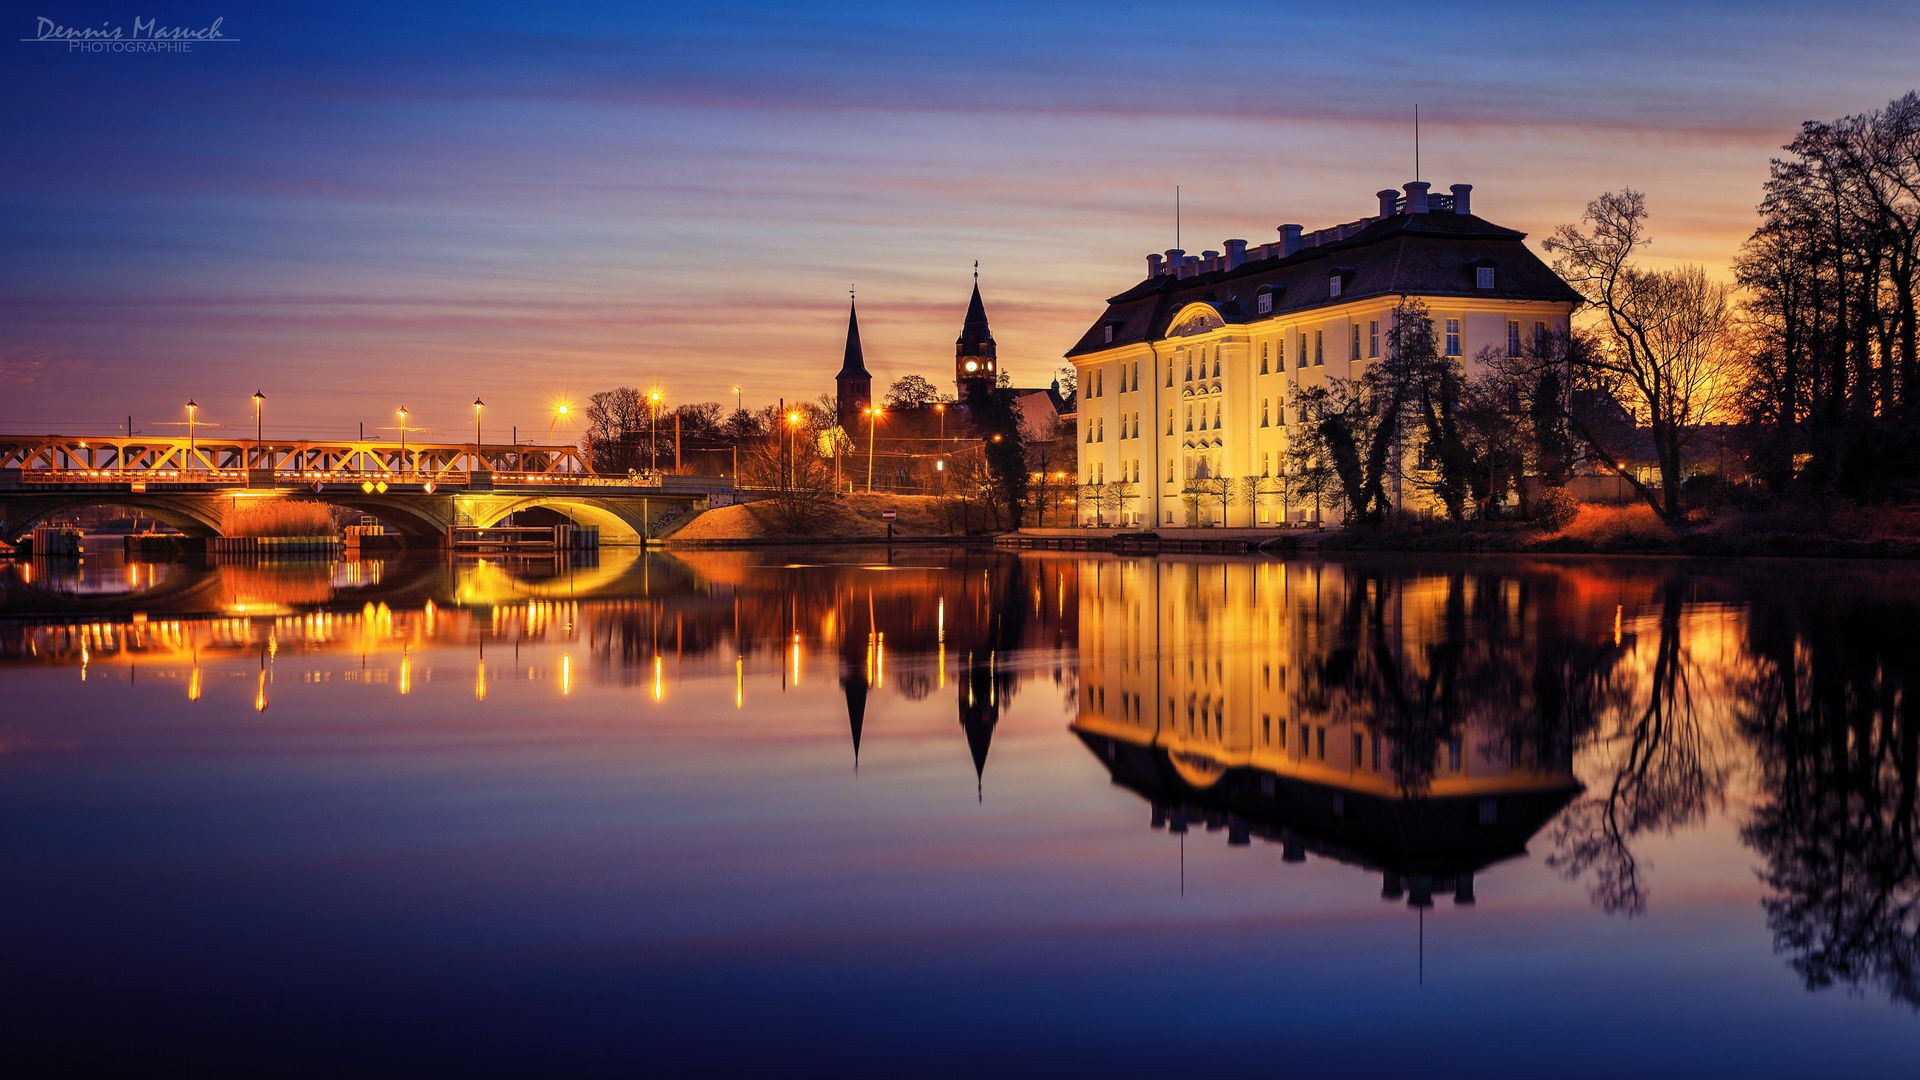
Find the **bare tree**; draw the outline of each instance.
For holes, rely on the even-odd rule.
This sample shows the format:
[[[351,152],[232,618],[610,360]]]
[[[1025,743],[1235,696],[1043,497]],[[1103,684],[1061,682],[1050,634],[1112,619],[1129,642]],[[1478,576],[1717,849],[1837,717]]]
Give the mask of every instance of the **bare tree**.
[[[1647,270],[1634,265],[1634,257],[1647,246],[1645,196],[1628,188],[1590,201],[1580,225],[1563,225],[1545,242],[1547,250],[1559,256],[1553,267],[1595,308],[1598,326],[1569,353],[1568,362],[1587,400],[1620,407],[1647,429],[1662,479],[1658,492],[1624,467],[1628,447],[1605,435],[1587,411],[1577,411],[1573,421],[1601,461],[1620,472],[1665,522],[1678,526],[1686,516],[1680,500],[1684,449],[1701,424],[1719,417],[1731,389],[1733,312],[1727,286],[1710,280],[1698,265],[1668,271]]]

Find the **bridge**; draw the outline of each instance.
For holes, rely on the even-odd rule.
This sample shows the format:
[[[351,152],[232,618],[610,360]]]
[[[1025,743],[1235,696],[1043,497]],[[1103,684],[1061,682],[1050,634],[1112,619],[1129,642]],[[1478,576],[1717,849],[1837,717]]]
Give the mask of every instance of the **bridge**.
[[[379,519],[413,543],[443,546],[456,526],[490,527],[521,511],[544,508],[598,528],[602,545],[636,544],[651,536],[662,519],[734,500],[734,478],[649,474],[601,475],[578,447],[562,445],[301,440],[269,441],[130,436],[99,438],[0,435],[0,540],[16,542],[39,524],[93,506],[113,506],[141,512],[192,537],[221,537],[224,514],[243,500],[297,498],[342,506]]]

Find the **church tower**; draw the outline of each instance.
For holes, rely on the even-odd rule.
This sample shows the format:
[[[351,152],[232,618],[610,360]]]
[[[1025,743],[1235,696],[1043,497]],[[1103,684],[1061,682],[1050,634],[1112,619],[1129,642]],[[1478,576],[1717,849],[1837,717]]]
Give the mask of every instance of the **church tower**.
[[[850,299],[850,315],[842,369],[836,377],[838,422],[845,431],[852,432],[857,430],[860,419],[871,403],[872,377],[865,367],[857,322],[857,313]]]
[[[990,332],[979,289],[976,263],[974,287],[961,333],[956,343],[956,384],[960,400],[964,402],[968,397],[970,385],[983,382],[989,389],[995,385],[997,370],[996,346]]]

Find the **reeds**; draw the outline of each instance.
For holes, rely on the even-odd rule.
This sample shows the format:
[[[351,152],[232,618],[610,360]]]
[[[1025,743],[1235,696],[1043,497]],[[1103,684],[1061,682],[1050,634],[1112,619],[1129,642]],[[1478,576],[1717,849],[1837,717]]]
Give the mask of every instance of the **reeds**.
[[[232,537],[280,537],[332,535],[335,531],[332,508],[322,502],[280,499],[239,501],[227,510],[222,519],[222,534]]]

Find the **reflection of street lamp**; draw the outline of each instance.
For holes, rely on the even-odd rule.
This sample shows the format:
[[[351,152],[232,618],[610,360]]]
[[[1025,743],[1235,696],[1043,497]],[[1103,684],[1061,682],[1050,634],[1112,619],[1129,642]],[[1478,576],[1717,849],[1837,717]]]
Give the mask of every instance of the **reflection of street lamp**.
[[[265,395],[257,390],[253,398],[256,409],[256,446],[254,467],[258,467],[258,463],[261,455],[261,445],[263,437],[263,421],[262,417]]]
[[[190,399],[185,406],[189,414],[190,441],[189,456],[189,463],[195,462],[196,457],[195,430],[195,424],[197,412],[197,403]]]
[[[476,433],[475,471],[482,471],[477,467],[482,463],[481,430],[481,413],[484,403],[477,397],[473,404],[475,411]]]
[[[407,461],[405,443],[407,429],[406,420],[409,414],[407,409],[403,406],[397,410],[397,415],[400,422],[400,440],[401,462],[402,468],[409,472],[413,471],[407,468]]]
[[[881,413],[881,408],[873,407],[866,410],[869,417],[869,465],[867,483],[867,493],[872,494],[875,431],[878,418]]]

